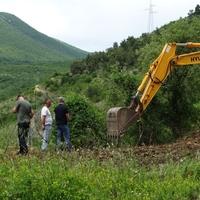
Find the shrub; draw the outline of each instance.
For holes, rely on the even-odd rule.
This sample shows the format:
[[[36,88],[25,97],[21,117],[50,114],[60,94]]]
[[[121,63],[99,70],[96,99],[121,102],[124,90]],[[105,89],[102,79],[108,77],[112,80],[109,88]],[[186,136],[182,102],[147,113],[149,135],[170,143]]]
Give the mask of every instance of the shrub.
[[[71,117],[70,126],[72,139],[72,143],[79,146],[91,146],[100,144],[103,140],[104,139],[105,127],[103,124],[102,116],[100,112],[94,107],[90,105],[90,104],[85,98],[78,96],[80,95],[75,95],[71,94],[73,95],[68,95],[67,100],[67,104],[69,108]]]
[[[86,91],[86,95],[94,102],[97,102],[101,100],[101,89],[96,85],[89,85]]]

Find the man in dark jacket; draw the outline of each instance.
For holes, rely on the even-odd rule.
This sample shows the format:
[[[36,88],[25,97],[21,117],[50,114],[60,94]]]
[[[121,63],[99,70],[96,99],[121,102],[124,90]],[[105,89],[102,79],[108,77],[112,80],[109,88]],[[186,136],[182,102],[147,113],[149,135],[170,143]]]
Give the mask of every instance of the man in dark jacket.
[[[19,95],[18,95],[16,104],[12,111],[15,113],[17,113],[17,117],[18,133],[19,145],[20,149],[18,153],[19,154],[25,155],[28,153],[27,138],[30,126],[30,122],[32,117],[33,117],[33,112],[31,106],[31,104],[26,100],[25,100],[23,96]]]
[[[67,107],[64,102],[64,98],[63,97],[59,97],[58,99],[59,103],[56,107],[54,111],[55,113],[55,118],[57,129],[57,146],[59,147],[61,143],[61,142],[62,135],[65,141],[68,151],[71,151],[71,147],[70,136],[70,130],[68,126],[69,116],[69,112]]]

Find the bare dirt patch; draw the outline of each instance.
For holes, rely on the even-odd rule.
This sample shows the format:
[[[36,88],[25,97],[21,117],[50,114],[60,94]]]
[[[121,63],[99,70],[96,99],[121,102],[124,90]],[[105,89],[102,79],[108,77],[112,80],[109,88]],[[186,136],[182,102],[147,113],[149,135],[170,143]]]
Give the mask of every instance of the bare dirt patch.
[[[74,149],[71,153],[63,152],[57,152],[53,150],[49,150],[45,153],[42,153],[39,149],[33,148],[35,147],[30,148],[29,153],[26,157],[36,157],[42,159],[53,157],[60,157],[67,160],[70,159],[77,160],[77,161],[94,159],[100,162],[111,160],[118,163],[122,162],[127,159],[136,159],[140,165],[147,166],[163,164],[170,161],[181,161],[188,157],[198,159],[200,160],[200,132],[194,133],[179,139],[175,143],[159,145],[152,145],[146,146],[148,145],[129,147],[119,147],[121,148],[113,147],[108,148],[80,149]],[[9,147],[5,154],[1,156],[13,159],[20,156],[16,156],[16,148]]]

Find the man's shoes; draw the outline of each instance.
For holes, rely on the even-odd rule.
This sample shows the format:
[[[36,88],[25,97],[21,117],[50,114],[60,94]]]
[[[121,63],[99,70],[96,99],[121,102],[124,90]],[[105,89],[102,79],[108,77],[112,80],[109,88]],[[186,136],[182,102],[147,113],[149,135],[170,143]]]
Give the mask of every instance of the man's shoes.
[[[19,151],[15,154],[18,155],[27,155],[28,153],[29,152]]]

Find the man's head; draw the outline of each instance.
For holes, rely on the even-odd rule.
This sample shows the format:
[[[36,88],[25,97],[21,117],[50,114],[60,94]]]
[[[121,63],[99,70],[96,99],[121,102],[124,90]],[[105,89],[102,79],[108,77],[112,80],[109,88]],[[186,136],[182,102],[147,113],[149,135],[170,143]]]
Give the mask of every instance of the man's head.
[[[24,96],[20,95],[19,94],[16,98],[17,101],[24,100]]]
[[[64,103],[64,98],[62,97],[58,97],[58,102],[60,103]]]
[[[51,106],[51,102],[52,103],[50,99],[46,99],[44,102],[45,105],[49,108]]]

